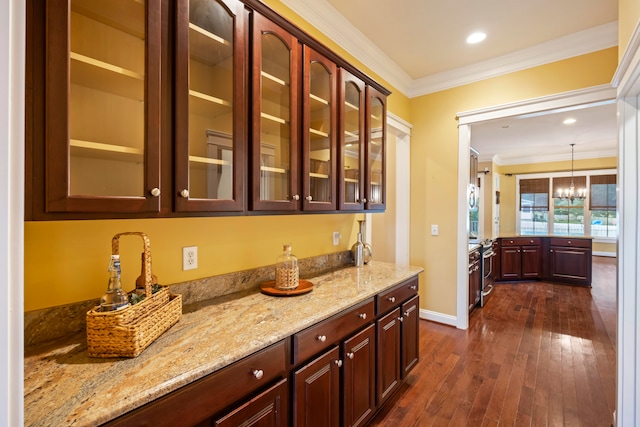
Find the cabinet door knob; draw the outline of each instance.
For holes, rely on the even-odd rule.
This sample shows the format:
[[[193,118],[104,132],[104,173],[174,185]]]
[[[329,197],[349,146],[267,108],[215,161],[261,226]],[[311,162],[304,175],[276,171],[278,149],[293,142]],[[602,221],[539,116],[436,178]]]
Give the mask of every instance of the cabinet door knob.
[[[362,201],[362,203],[367,203],[367,199],[365,198],[363,198]]]
[[[339,367],[342,367],[343,362],[341,361],[343,360],[337,359],[339,360],[335,360],[335,364]]]
[[[396,299],[394,298],[396,297],[391,296],[393,297],[389,297],[388,300],[389,301],[392,303],[394,303]]]
[[[183,189],[180,193],[181,197],[186,198],[190,197],[189,196],[189,191],[187,189]]]
[[[510,240],[510,243],[513,243],[513,240]]]
[[[317,340],[321,342],[325,342],[327,337],[324,335],[319,335],[317,338]]]
[[[401,315],[399,318],[398,316],[398,321],[401,322],[403,322],[403,318]]]
[[[531,239],[530,243],[534,243],[533,239],[532,241]]]
[[[159,188],[156,187],[152,189],[151,190],[150,192],[152,196],[157,197],[161,194],[161,192]]]
[[[553,250],[550,250],[551,253],[553,253]]]
[[[254,377],[258,380],[259,380],[263,377],[263,373],[264,374],[262,370],[257,369],[252,372],[252,373]]]
[[[354,354],[353,352],[348,352],[346,355],[349,359],[353,359],[354,358]]]
[[[570,244],[573,242],[569,241],[566,243]]]
[[[295,194],[297,195],[294,195],[292,196],[293,200],[298,201],[300,197],[298,196],[300,195]]]
[[[404,313],[404,317],[408,317],[410,316],[410,312],[409,311],[405,311]]]
[[[306,197],[305,199],[308,201],[312,201],[313,200],[311,195],[307,196]]]
[[[360,316],[358,317],[364,320],[367,318],[367,314],[365,313],[361,313],[357,316]]]
[[[411,285],[410,288],[411,289],[415,291],[417,290],[417,286],[415,285]]]

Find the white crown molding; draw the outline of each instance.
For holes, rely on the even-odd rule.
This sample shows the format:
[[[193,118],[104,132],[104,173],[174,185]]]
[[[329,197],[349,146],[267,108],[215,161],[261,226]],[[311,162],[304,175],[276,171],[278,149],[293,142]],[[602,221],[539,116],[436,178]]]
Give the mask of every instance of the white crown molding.
[[[570,160],[570,157],[566,154],[555,153],[546,155],[542,154],[534,156],[529,155],[525,156],[496,155],[487,159],[479,158],[479,161],[491,161],[500,166],[504,166],[524,164],[531,164],[564,161]],[[618,154],[617,149],[598,150],[594,150],[575,155],[575,160],[583,160],[601,158],[616,157]]]
[[[369,39],[352,25],[349,21],[325,0],[306,1],[302,0],[280,0],[287,6],[373,71],[404,95],[411,98],[463,85],[560,60],[616,46],[618,41],[618,25],[616,21],[563,37],[506,55],[466,67],[460,68],[414,80],[394,62]]]
[[[635,28],[623,55],[619,62],[618,66],[612,80],[612,86],[618,89],[618,96],[624,98],[629,93],[636,93],[640,91],[634,86],[640,84],[640,66],[637,65],[640,63],[640,23],[638,23]]]
[[[411,130],[413,125],[400,117],[388,111],[387,114],[387,124],[388,126],[401,132],[404,134],[411,135]]]
[[[324,0],[307,1],[303,0],[280,0],[287,6],[365,65],[375,72],[400,92],[406,95],[410,90],[413,81],[409,75],[405,72],[369,39],[351,24],[347,19],[328,3]]]
[[[475,82],[577,56],[616,46],[618,41],[618,23],[617,21],[565,36],[506,55],[464,67],[436,74],[415,80],[408,96],[411,98]]]

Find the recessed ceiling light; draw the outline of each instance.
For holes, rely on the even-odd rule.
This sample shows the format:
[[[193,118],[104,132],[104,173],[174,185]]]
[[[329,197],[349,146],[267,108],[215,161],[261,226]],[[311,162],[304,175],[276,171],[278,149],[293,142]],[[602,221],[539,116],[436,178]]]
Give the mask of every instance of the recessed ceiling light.
[[[570,125],[576,123],[576,119],[574,118],[568,118],[563,121],[563,124],[568,125]]]
[[[467,37],[466,42],[469,44],[475,44],[485,40],[486,36],[486,34],[482,32],[475,32],[473,33]]]

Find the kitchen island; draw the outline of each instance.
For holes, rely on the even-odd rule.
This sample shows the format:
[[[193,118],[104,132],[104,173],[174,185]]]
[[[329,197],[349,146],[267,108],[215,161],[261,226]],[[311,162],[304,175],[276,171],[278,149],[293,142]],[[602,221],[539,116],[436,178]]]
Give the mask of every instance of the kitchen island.
[[[184,307],[182,319],[135,359],[97,359],[88,356],[85,335],[81,334],[31,347],[25,349],[24,409],[26,426],[89,426],[102,424],[143,406],[226,367],[324,320],[378,296],[422,272],[422,268],[373,261],[364,267],[348,267],[307,279],[313,283],[314,289],[310,293],[293,297],[275,297],[262,294],[257,289],[199,302]]]

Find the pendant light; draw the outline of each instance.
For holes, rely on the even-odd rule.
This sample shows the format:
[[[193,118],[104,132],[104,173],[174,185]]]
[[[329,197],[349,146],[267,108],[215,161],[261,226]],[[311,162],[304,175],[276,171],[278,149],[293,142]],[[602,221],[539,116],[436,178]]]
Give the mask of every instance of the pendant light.
[[[574,150],[575,142],[571,144],[571,176],[570,187],[566,189],[558,189],[558,197],[563,200],[567,200],[571,203],[575,200],[583,200],[586,198],[587,190],[586,188],[576,189],[574,183]]]

